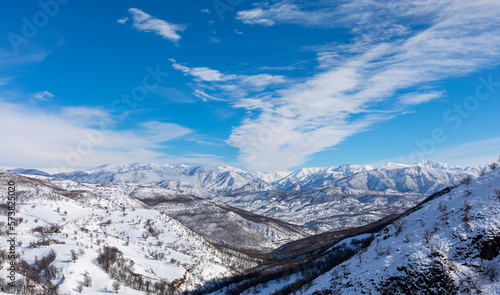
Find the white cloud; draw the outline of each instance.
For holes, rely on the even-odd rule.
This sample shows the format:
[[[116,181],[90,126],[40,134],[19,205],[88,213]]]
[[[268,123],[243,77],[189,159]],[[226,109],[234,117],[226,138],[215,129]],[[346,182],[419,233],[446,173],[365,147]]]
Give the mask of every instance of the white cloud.
[[[404,104],[413,105],[424,103],[425,103],[443,96],[444,92],[431,92],[427,93],[412,93],[404,95],[400,97],[399,98],[400,102]]]
[[[211,13],[209,9],[202,9],[201,12],[206,14],[210,14]]]
[[[198,101],[198,100],[194,98],[190,95],[173,87],[160,86],[156,86],[151,88],[151,91],[157,94],[158,94],[166,100],[166,101],[174,103],[194,103]]]
[[[48,101],[55,96],[50,92],[48,91],[41,91],[43,92],[38,92],[34,94],[33,93],[33,98],[37,99],[38,100],[44,101]]]
[[[169,156],[160,151],[166,147],[164,142],[191,134],[193,130],[174,124],[154,121],[146,122],[136,127],[116,130],[99,128],[100,122],[113,117],[102,110],[93,108],[87,109],[82,107],[74,108],[65,108],[58,112],[52,113],[43,110],[10,103],[0,102],[0,128],[4,138],[0,147],[0,154],[2,154],[2,165],[20,167],[53,168],[86,168],[108,163],[153,162]]]
[[[221,42],[221,41],[220,39],[215,37],[211,37],[210,40],[211,43],[213,43],[217,44]]]
[[[412,105],[427,102],[444,94],[438,89],[428,89],[423,93],[414,93],[398,98],[398,91],[411,91],[429,83],[447,78],[467,75],[479,70],[500,64],[500,27],[495,20],[500,18],[500,2],[491,0],[478,1],[447,1],[437,2],[430,0],[405,2],[397,1],[384,2],[391,14],[382,20],[373,13],[373,8],[382,4],[375,1],[354,0],[345,2],[336,9],[344,16],[332,22],[352,29],[356,34],[351,43],[339,45],[318,55],[320,66],[324,71],[287,88],[263,97],[242,99],[235,105],[252,111],[252,115],[242,121],[241,125],[234,128],[228,141],[231,145],[240,149],[239,162],[253,170],[281,170],[303,164],[310,155],[332,148],[350,136],[373,127],[378,122],[390,119],[402,104]],[[319,16],[313,18],[314,11],[305,12],[287,2],[265,8],[259,7],[247,13],[239,13],[238,18],[247,23],[269,25],[280,23],[317,24],[321,21],[329,21],[324,27],[333,23],[322,16],[323,10],[315,11]],[[373,29],[359,30],[359,24],[374,23]],[[384,110],[389,105],[393,105],[393,111],[381,111],[380,102],[384,102]],[[411,25],[396,23],[401,19],[408,21]],[[420,29],[412,31],[408,29],[412,25]]]
[[[73,122],[74,125],[82,127],[86,127],[93,126],[98,127],[101,121],[107,121],[109,125],[113,124],[113,120],[111,115],[103,109],[99,108],[79,107],[63,107],[60,112],[60,117]]]
[[[164,20],[159,19],[152,16],[146,13],[139,9],[135,8],[131,8],[128,10],[131,15],[133,22],[132,26],[136,29],[140,31],[149,32],[153,32],[165,38],[175,42],[181,39],[181,36],[177,33],[184,31],[186,27],[186,25],[172,24]]]
[[[292,71],[296,69],[296,66],[292,65],[287,65],[289,66],[265,66],[258,68],[261,70],[270,71],[268,70],[275,71]]]
[[[215,97],[210,95],[206,93],[202,90],[198,89],[195,89],[193,92],[193,94],[201,99],[205,102],[210,101],[208,100],[219,101],[226,101],[226,100]]]
[[[15,79],[19,74],[23,72],[22,67],[27,64],[35,63],[45,61],[43,60],[51,53],[43,50],[37,50],[33,52],[22,54],[24,53],[15,53],[4,49],[0,49],[0,86],[9,84],[11,80]]]
[[[286,81],[284,77],[285,76],[277,75],[263,74],[260,74],[256,75],[249,76],[242,78],[242,82],[245,83],[259,87],[266,86],[273,84],[278,84],[285,83]]]
[[[204,89],[217,89],[221,91],[220,95],[229,97],[233,100],[237,98],[244,97],[250,92],[260,91],[271,85],[283,84],[287,82],[286,78],[281,75],[260,74],[250,75],[225,74],[217,70],[214,70],[207,67],[190,67],[177,63],[174,59],[170,59],[173,68],[189,75],[193,76],[198,83],[197,88],[192,92],[204,101],[213,100],[224,100],[205,93]]]
[[[193,132],[193,130],[181,126],[177,124],[155,121],[150,121],[141,123],[142,131],[144,131],[143,136],[148,138],[148,140],[154,143],[163,143],[173,139],[182,137]]]
[[[196,67],[190,68],[186,66],[177,63],[174,59],[169,59],[172,63],[172,67],[177,70],[181,71],[203,81],[211,81],[209,82],[218,81],[224,81],[236,78],[234,75],[224,75],[219,71],[215,70],[205,67]]]
[[[3,70],[9,70],[18,66],[21,65],[43,61],[51,52],[43,52],[45,51],[40,52],[25,54],[15,54],[4,49],[0,49],[0,65]]]
[[[123,17],[119,19],[118,18],[117,23],[121,24],[125,24],[129,19],[128,17]]]
[[[318,10],[310,12],[301,10],[298,5],[289,3],[287,2],[280,2],[270,5],[266,2],[262,4],[258,7],[250,10],[239,11],[236,18],[246,24],[254,24],[268,26],[272,26],[278,23],[284,23],[301,24],[309,26],[324,26],[333,22],[333,11],[330,9]]]

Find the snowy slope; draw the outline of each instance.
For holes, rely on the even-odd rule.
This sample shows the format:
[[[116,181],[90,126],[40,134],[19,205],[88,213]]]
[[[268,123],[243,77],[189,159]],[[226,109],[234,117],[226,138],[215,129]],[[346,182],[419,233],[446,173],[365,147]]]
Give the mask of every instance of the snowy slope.
[[[275,171],[273,172],[268,172],[270,173],[262,172],[255,172],[255,176],[260,179],[261,179],[270,184],[277,182],[290,174],[290,172],[282,171]]]
[[[220,243],[237,249],[266,250],[271,250],[291,241],[309,236],[313,232],[302,227],[277,220],[260,216],[219,203],[187,194],[180,194],[173,190],[169,190],[152,184],[148,185],[128,184],[105,184],[107,191],[117,190],[154,208],[177,220],[189,228],[216,243]],[[88,184],[90,186],[103,186],[100,184],[94,185]]]
[[[216,282],[199,289],[192,294],[301,294],[314,295],[337,294],[382,294],[386,295],[399,294],[498,294],[500,290],[500,168],[465,184],[430,197],[420,205],[404,214],[398,219],[378,232],[376,235],[364,234],[339,241],[326,250],[318,251],[315,260],[300,264],[299,257],[315,257],[313,253],[295,258],[295,265],[292,260],[288,262],[288,270],[266,270],[268,274],[260,272],[258,277],[249,275],[228,280]],[[282,264],[287,265],[285,260]]]
[[[228,205],[249,211],[253,213],[278,219],[306,227],[318,232],[337,230],[363,225],[383,218],[388,215],[400,213],[416,205],[426,197],[426,195],[412,193],[384,192],[335,188],[320,188],[311,190],[297,191],[273,191],[249,194],[225,195],[216,196],[215,199]]]
[[[363,291],[372,294],[392,294],[408,292],[435,294],[468,294],[473,293],[496,294],[500,291],[500,255],[500,201],[499,192],[495,191],[500,189],[500,168],[475,180],[469,185],[462,185],[449,193],[426,204],[419,210],[403,218],[394,225],[390,226],[377,237],[370,247],[357,258],[353,259],[314,280],[311,286],[301,290],[301,294],[327,294],[330,289],[333,293],[354,294]]]
[[[58,291],[62,294],[75,294],[87,275],[91,277],[91,286],[85,286],[83,293],[92,294],[112,292],[112,283],[120,282],[120,291],[125,294],[145,294],[146,280],[152,284],[147,288],[161,288],[162,284],[179,292],[192,289],[210,280],[223,276],[232,275],[254,265],[253,260],[240,253],[228,251],[222,251],[175,220],[118,190],[105,186],[90,187],[67,180],[54,180],[43,176],[27,177],[19,175],[0,173],[1,182],[15,181],[18,199],[16,218],[22,218],[17,227],[19,247],[17,249],[21,259],[26,262],[27,268],[16,275],[18,281],[28,276],[32,278],[29,284],[33,286],[29,293],[48,294],[53,285],[58,285]],[[48,237],[61,243],[50,246],[35,247],[30,246],[42,239],[42,234],[31,230],[38,226],[68,223],[64,225],[63,233],[51,233]],[[117,263],[106,272],[96,259],[106,246],[115,247],[123,254]],[[54,250],[55,258],[42,268],[37,261],[49,254],[50,250]],[[1,278],[6,278],[7,261],[2,258]],[[7,239],[3,238],[0,243],[0,249],[7,249]],[[5,221],[6,208],[1,208],[0,214]],[[20,287],[27,285],[21,281],[15,284]],[[125,267],[121,273],[115,272],[121,267]],[[6,191],[2,189],[2,197],[6,197]],[[47,273],[48,265],[53,268]],[[17,265],[24,265],[20,259]],[[20,293],[21,289],[13,292]]]

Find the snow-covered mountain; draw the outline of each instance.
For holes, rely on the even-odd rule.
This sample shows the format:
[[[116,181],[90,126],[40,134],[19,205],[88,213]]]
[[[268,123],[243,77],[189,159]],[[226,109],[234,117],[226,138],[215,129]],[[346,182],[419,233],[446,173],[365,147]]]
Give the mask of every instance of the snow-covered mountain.
[[[352,294],[362,290],[372,294],[396,294],[407,293],[409,289],[415,294],[498,294],[500,290],[500,170],[497,169],[471,182],[469,185],[463,185],[440,197],[425,204],[418,210],[402,218],[379,234],[371,246],[354,258],[328,272],[314,280],[311,285],[302,289],[300,294],[327,294],[328,290],[333,293]]]
[[[0,173],[2,182],[15,181],[18,198],[17,206],[19,253],[16,289],[14,293],[42,294],[79,292],[89,294],[109,292],[115,287],[127,294],[161,293],[174,294],[195,289],[215,280],[192,294],[242,294],[328,294],[332,293],[351,294],[367,289],[373,294],[404,293],[409,284],[425,288],[420,278],[433,277],[440,288],[430,294],[480,288],[488,292],[499,288],[484,279],[482,273],[491,273],[491,263],[498,264],[500,207],[500,170],[495,170],[473,181],[469,178],[486,172],[480,168],[465,168],[434,162],[423,162],[415,165],[389,163],[375,166],[344,165],[337,167],[303,169],[290,173],[259,174],[225,166],[211,168],[146,164],[106,165],[89,170],[51,175],[32,169],[18,169],[13,171],[21,174]],[[409,208],[408,213],[380,233],[380,229]],[[6,276],[6,258],[0,254],[0,275]],[[54,224],[63,225],[62,233],[46,232]],[[6,206],[1,206],[0,213],[6,218]],[[2,239],[0,247],[7,248],[7,239]],[[379,232],[373,243],[370,234]],[[227,281],[218,281],[223,277],[234,277]],[[429,199],[429,194],[440,191]]]
[[[270,173],[262,172],[255,172],[255,176],[260,179],[261,179],[270,184],[273,183],[277,182],[290,174],[290,172],[282,171],[276,171],[272,172],[268,172]]]
[[[318,187],[330,187],[351,188],[361,190],[367,190],[383,192],[391,191],[405,193],[410,193],[431,194],[444,188],[445,187],[455,185],[462,179],[468,176],[477,175],[476,172],[472,172],[460,170],[449,170],[430,168],[419,166],[400,168],[396,169],[363,171],[346,176],[339,179],[332,175],[325,176],[307,183],[303,189],[310,189]]]
[[[146,164],[139,164],[134,164],[104,165],[88,170],[84,170],[65,173],[54,174],[53,177],[66,179],[84,183],[131,183],[146,184],[169,181],[175,181],[182,182],[184,186],[189,185],[192,189],[197,190],[202,193],[207,192],[234,191],[238,190],[243,191],[267,190],[272,188],[269,184],[250,173],[236,168],[225,166],[220,166],[213,168],[209,168],[201,166],[191,167],[184,165],[173,166],[166,164],[161,165],[152,163]]]
[[[312,295],[335,294],[432,294],[500,294],[500,169],[496,169],[476,179],[466,181],[456,188],[443,190],[431,196],[383,228],[370,227],[362,234],[354,230],[335,233],[327,233],[288,244],[275,251],[272,259],[263,262],[243,276],[211,283],[199,289],[191,294],[299,294]],[[309,247],[311,252],[297,251]],[[315,247],[320,242],[321,248]]]
[[[181,193],[188,192],[203,197],[210,193],[255,192],[274,190],[306,190],[329,187],[347,187],[361,190],[392,191],[428,194],[450,185],[456,184],[458,180],[466,176],[475,176],[485,168],[473,167],[462,168],[458,166],[434,161],[426,161],[415,164],[409,164],[387,163],[379,165],[357,165],[347,164],[339,166],[322,168],[302,168],[291,173],[279,171],[268,173],[257,172],[253,173],[247,172],[237,168],[227,166],[209,167],[198,166],[192,167],[181,165],[173,166],[166,164],[130,164],[104,165],[91,169],[50,175],[54,177],[71,180],[82,183],[126,183],[149,184],[162,182],[164,187],[172,188],[176,185]],[[50,176],[47,173],[33,169],[14,169],[6,171],[12,173]]]
[[[356,226],[360,226],[380,219],[391,214],[401,213],[417,204],[427,196],[442,189],[456,185],[463,179],[469,176],[476,177],[482,169],[478,168],[461,168],[456,166],[435,162],[422,162],[415,165],[389,163],[378,166],[343,165],[338,167],[307,169],[301,169],[272,184],[280,189],[250,193],[235,193],[217,194],[214,198],[231,206],[246,210],[258,214],[305,226],[318,232],[343,229]]]
[[[180,165],[136,164],[104,165],[93,169],[52,175],[53,177],[85,183],[102,183],[155,185],[166,190],[170,195],[188,195],[215,200],[239,209],[302,226],[320,232],[358,226],[377,220],[391,214],[400,213],[416,204],[428,195],[447,187],[458,184],[465,177],[478,175],[483,169],[478,167],[464,168],[453,165],[431,161],[414,164],[387,163],[378,165],[357,165],[347,164],[336,167],[316,168],[303,168],[294,172],[252,173],[228,166],[209,167]],[[47,175],[38,171],[17,169],[16,173],[37,174]]]
[[[332,177],[338,179],[361,171],[374,169],[370,166],[365,166],[345,164],[337,167],[317,168],[303,168],[296,171],[288,175],[277,182],[273,183],[278,189],[285,190],[301,190],[305,188],[309,183],[313,182],[318,181],[323,178]]]
[[[349,187],[357,189],[383,191],[391,190],[401,192],[407,192],[428,194],[450,185],[455,184],[457,180],[469,175],[476,175],[482,170],[478,167],[472,167],[462,168],[458,166],[434,161],[427,161],[414,164],[409,164],[387,163],[375,166],[371,165],[355,165],[347,164],[336,167],[301,169],[292,173],[275,183],[271,183],[277,188],[283,190],[305,190],[323,187]]]

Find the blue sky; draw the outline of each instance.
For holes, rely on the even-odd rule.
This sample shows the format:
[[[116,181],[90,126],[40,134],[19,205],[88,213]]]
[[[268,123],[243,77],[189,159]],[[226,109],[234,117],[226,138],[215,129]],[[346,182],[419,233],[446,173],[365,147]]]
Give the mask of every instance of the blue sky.
[[[0,123],[2,131],[1,166],[52,169],[88,168],[107,163],[155,162],[211,165],[226,164],[254,171],[291,170],[299,167],[332,166],[347,163],[414,162],[431,159],[465,165],[481,164],[495,160],[500,152],[500,23],[500,2],[491,0],[475,1],[374,1],[370,0],[320,1],[245,1],[235,0],[197,1],[105,1],[44,0],[24,1],[6,2],[0,11]]]

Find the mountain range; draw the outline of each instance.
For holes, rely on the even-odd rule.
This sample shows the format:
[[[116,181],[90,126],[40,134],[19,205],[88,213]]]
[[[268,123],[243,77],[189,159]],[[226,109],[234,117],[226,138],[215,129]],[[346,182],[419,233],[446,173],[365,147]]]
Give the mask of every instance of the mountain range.
[[[207,294],[270,294],[274,295],[295,294],[320,295],[329,294],[433,294],[499,294],[500,285],[500,169],[496,169],[475,179],[469,179],[458,186],[442,190],[426,198],[411,210],[361,228],[353,228],[349,231],[331,232],[292,242],[273,251],[271,258],[243,275],[210,283],[190,293],[194,295]]]
[[[434,233],[435,243],[459,244],[439,249],[441,254],[470,247],[464,240],[476,239],[486,246],[493,235],[492,248],[496,249],[495,219],[485,219],[485,225],[479,223],[487,207],[496,208],[493,201],[481,197],[495,192],[500,182],[498,171],[488,172],[487,167],[462,167],[436,162],[422,162],[417,164],[347,165],[336,167],[302,169],[292,172],[249,172],[228,166],[210,167],[177,165],[139,164],[106,165],[90,169],[52,175],[35,169],[10,169],[0,173],[3,182],[15,181],[18,200],[17,204],[19,265],[17,287],[2,290],[19,294],[46,294],[82,292],[86,294],[107,293],[116,288],[127,294],[178,294],[184,292],[195,294],[290,294],[291,290],[300,294],[354,294],[365,287],[375,294],[406,288],[404,284],[392,286],[392,282],[377,276],[371,284],[356,284],[360,276],[369,277],[370,267],[362,268],[352,260],[368,261],[380,271],[384,271],[379,257],[385,257],[385,266],[395,259],[403,260],[419,249],[424,232],[414,225],[420,223]],[[446,288],[428,294],[439,294],[465,274],[448,265],[446,260],[422,260],[422,264],[437,262],[438,269],[411,268],[404,263],[386,273],[386,278],[400,278],[402,271],[422,271],[422,276],[428,276],[427,271],[443,271],[443,266],[450,275],[437,282]],[[466,206],[471,222],[464,232],[460,227]],[[62,232],[44,233],[49,227],[62,226]],[[93,272],[91,285],[87,283],[89,274],[82,270]],[[443,232],[444,240],[438,239],[441,228],[450,228]],[[6,256],[0,255],[0,264],[7,263]],[[403,252],[392,258],[392,249]],[[7,215],[7,208],[2,206],[0,215]],[[462,257],[469,265],[478,262]],[[410,243],[411,247],[401,246],[400,243]],[[455,256],[447,256],[456,264]],[[442,223],[434,226],[433,219]]]
[[[473,177],[484,171],[485,167],[463,167],[434,161],[428,161],[415,164],[386,163],[379,165],[357,165],[347,164],[336,167],[316,168],[303,168],[293,172],[252,173],[228,166],[208,167],[199,166],[191,167],[185,165],[133,164],[105,165],[91,169],[55,174],[49,176],[84,183],[102,183],[151,185],[163,189],[162,194],[175,195],[187,195],[219,202],[245,211],[305,227],[315,232],[338,230],[353,226],[358,226],[375,221],[391,214],[400,213],[415,205],[428,195],[447,187],[458,184],[461,179],[469,176]],[[13,169],[6,172],[48,176],[45,172],[29,169]]]

